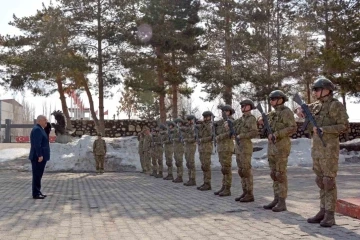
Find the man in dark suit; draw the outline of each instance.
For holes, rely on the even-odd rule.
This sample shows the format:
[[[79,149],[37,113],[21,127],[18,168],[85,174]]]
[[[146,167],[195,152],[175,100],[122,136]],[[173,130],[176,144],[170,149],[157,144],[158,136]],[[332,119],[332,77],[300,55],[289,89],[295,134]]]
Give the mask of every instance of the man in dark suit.
[[[39,115],[37,118],[37,124],[33,128],[30,135],[30,139],[31,147],[29,157],[30,162],[31,160],[32,168],[32,176],[33,174],[32,183],[32,194],[34,199],[43,199],[47,196],[41,193],[41,179],[43,175],[46,163],[50,158],[50,150],[48,137],[44,129],[47,124],[47,120],[45,116]]]

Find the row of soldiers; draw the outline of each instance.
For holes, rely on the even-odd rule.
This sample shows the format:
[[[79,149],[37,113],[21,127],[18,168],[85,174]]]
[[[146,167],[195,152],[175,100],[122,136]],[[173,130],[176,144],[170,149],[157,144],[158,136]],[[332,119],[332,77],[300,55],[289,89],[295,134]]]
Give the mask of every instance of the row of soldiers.
[[[186,166],[188,170],[188,181],[183,185],[188,186],[195,186],[195,152],[197,146],[199,154],[203,176],[203,184],[196,188],[201,191],[211,190],[211,156],[214,147],[217,152],[221,166],[222,177],[222,187],[213,194],[220,196],[231,196],[232,174],[231,170],[232,162],[232,155],[235,148],[237,166],[243,192],[235,201],[246,202],[254,202],[253,181],[251,159],[253,150],[252,139],[258,136],[258,124],[268,123],[270,128],[268,132],[268,159],[270,170],[270,176],[273,182],[274,200],[263,207],[274,212],[286,211],[286,201],[288,189],[287,170],[288,157],[291,149],[290,137],[297,129],[294,113],[303,118],[307,117],[301,107],[293,111],[283,104],[289,99],[281,90],[274,90],[269,96],[270,103],[274,110],[257,119],[250,112],[255,109],[254,104],[249,98],[240,102],[242,114],[241,118],[234,120],[233,115],[236,111],[229,105],[222,106],[222,120],[215,122],[213,113],[209,111],[202,112],[203,120],[202,124],[196,124],[196,119],[193,115],[187,116],[186,121],[179,119],[172,121],[167,121],[165,125],[161,124],[150,132],[150,128],[145,128],[140,136],[139,149],[141,164],[144,173],[148,173],[152,176],[179,183],[183,182],[183,157],[185,153]],[[313,168],[316,175],[316,182],[320,190],[320,211],[313,217],[308,219],[308,223],[319,223],[324,227],[330,227],[335,224],[334,213],[337,196],[336,183],[336,178],[338,167],[339,145],[339,134],[345,130],[348,123],[348,116],[344,107],[333,95],[335,87],[331,81],[325,78],[319,78],[313,83],[312,90],[317,101],[308,106],[314,121],[306,126],[312,137],[312,148]],[[163,150],[165,154],[167,169],[167,176],[163,177]],[[177,176],[173,178],[173,156],[175,161]]]

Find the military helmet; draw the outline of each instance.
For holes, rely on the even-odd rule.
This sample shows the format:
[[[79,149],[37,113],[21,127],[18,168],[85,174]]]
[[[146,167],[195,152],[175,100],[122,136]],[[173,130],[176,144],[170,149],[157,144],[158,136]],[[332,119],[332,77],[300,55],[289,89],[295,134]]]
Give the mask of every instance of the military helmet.
[[[230,111],[230,113],[232,116],[235,112],[235,110],[229,105],[225,105],[223,106],[222,106],[219,108],[223,111]]]
[[[213,116],[213,113],[210,111],[206,111],[202,113],[203,118],[204,117]]]
[[[283,98],[284,102],[288,101],[288,97],[285,95],[283,91],[279,90],[275,90],[271,92],[269,96],[270,100],[272,98]]]
[[[166,130],[167,128],[164,124],[160,124],[159,128],[160,126],[160,130]]]
[[[189,121],[192,120],[196,120],[196,117],[193,115],[189,115],[185,118]]]
[[[251,106],[251,110],[255,109],[255,106],[252,100],[248,99],[244,99],[246,100],[242,100],[240,103],[241,107],[243,105],[250,105]]]
[[[317,88],[327,89],[333,91],[335,90],[335,86],[334,85],[329,79],[323,77],[316,79],[312,86],[312,90],[316,89]]]
[[[166,123],[169,127],[171,124],[174,128],[176,125],[173,121],[168,121]]]
[[[184,121],[180,118],[177,118],[173,121],[177,124],[178,123],[182,123],[183,125]]]

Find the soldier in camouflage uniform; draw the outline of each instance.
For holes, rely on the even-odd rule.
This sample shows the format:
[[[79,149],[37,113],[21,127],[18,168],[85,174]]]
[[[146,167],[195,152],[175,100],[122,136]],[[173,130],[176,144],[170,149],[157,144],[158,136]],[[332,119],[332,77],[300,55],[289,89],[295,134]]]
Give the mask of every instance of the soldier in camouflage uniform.
[[[163,176],[163,147],[162,136],[160,133],[160,127],[156,127],[155,132],[155,133],[153,136],[153,142],[154,146],[153,151],[153,157],[152,161],[153,167],[153,176],[157,178],[162,178]]]
[[[164,149],[163,144],[167,130],[166,126],[162,124],[161,124],[159,128],[159,133],[158,131],[157,137],[154,138],[156,153],[158,168],[158,174],[155,175],[156,178],[163,178],[163,157]]]
[[[146,171],[146,167],[144,163],[143,147],[143,143],[144,137],[143,131],[141,131],[138,136],[138,140],[139,142],[138,147],[138,151],[140,159],[141,166],[142,170],[141,173],[145,173]]]
[[[144,158],[145,170],[147,174],[150,174],[151,172],[151,144],[152,140],[149,128],[145,126],[143,130],[144,132],[143,149]]]
[[[172,182],[176,183],[179,183],[183,182],[182,175],[183,177],[183,163],[184,149],[184,145],[182,133],[181,129],[183,125],[183,120],[179,118],[178,118],[174,120],[174,121],[177,126],[174,130],[174,134],[172,135],[173,139],[174,147],[174,152],[175,164],[177,168],[177,178]]]
[[[152,172],[151,172],[150,176],[156,176],[157,174],[158,165],[157,164],[157,154],[155,140],[154,140],[158,134],[159,130],[157,126],[156,128],[152,128],[151,133],[151,142],[150,146],[151,146],[150,152],[152,168]]]
[[[288,186],[287,175],[287,168],[288,158],[291,148],[290,136],[297,131],[297,127],[293,112],[287,107],[284,104],[288,99],[286,95],[280,90],[275,90],[269,94],[270,103],[275,110],[270,112],[268,115],[269,124],[273,134],[268,134],[268,156],[269,166],[271,170],[271,174],[270,175],[273,181],[274,199],[270,204],[263,206],[266,209],[272,209],[272,211],[277,212],[286,211],[286,202]],[[263,124],[262,119],[259,119],[259,123]],[[275,143],[270,139],[275,138]]]
[[[167,121],[167,126],[168,128],[163,140],[164,144],[164,148],[166,161],[166,164],[168,168],[168,175],[164,178],[162,179],[167,180],[173,180],[173,156],[174,150],[173,143],[173,139],[172,134],[173,136],[174,132],[175,123],[171,121]]]
[[[187,115],[188,126],[184,128],[184,132],[185,152],[186,165],[188,169],[188,171],[189,181],[183,184],[186,186],[195,186],[196,184],[196,180],[195,175],[196,177],[195,162],[196,143],[195,136],[195,123],[196,119],[194,115],[189,115],[188,117]]]
[[[247,99],[240,102],[241,110],[243,114],[241,118],[234,121],[234,129],[236,133],[236,137],[235,146],[236,158],[238,169],[238,173],[241,179],[242,187],[243,192],[241,196],[235,199],[235,201],[246,202],[250,202],[254,201],[253,188],[253,177],[251,167],[251,158],[253,151],[253,147],[251,139],[258,136],[258,131],[256,118],[251,114],[251,110],[255,109],[254,103],[250,100]]]
[[[197,126],[199,130],[198,134],[199,142],[198,150],[201,164],[201,168],[203,172],[203,177],[204,183],[200,186],[196,188],[199,190],[204,191],[211,190],[211,156],[213,149],[213,140],[212,131],[212,124],[211,120],[214,114],[210,111],[206,111],[202,114],[203,118],[203,122],[201,125]]]
[[[312,87],[313,94],[317,97],[317,101],[309,105],[309,108],[315,120],[323,135],[322,136],[326,146],[323,145],[317,133],[316,128],[310,122],[308,126],[312,136],[312,145],[311,152],[313,160],[313,169],[316,175],[316,183],[320,190],[320,210],[314,217],[307,219],[308,223],[319,223],[323,227],[330,227],[335,224],[335,219],[334,215],[337,198],[336,178],[338,169],[339,149],[339,134],[347,129],[348,123],[348,116],[345,108],[342,103],[333,97],[333,92],[336,88],[331,81],[325,78],[319,78],[314,83]],[[296,112],[298,116],[304,118],[304,114],[301,108],[297,108]]]
[[[218,154],[220,163],[222,168],[221,169],[223,176],[221,190],[214,192],[215,195],[224,196],[230,196],[231,194],[232,174],[231,168],[232,164],[232,156],[234,149],[234,144],[233,140],[230,136],[229,128],[226,121],[223,119],[217,123],[216,132],[216,137]],[[220,108],[226,115],[232,122],[233,120],[232,116],[236,111],[229,105],[225,105]]]
[[[105,157],[107,150],[105,140],[102,139],[102,134],[100,133],[97,134],[98,138],[98,139],[95,140],[93,144],[93,152],[96,163],[96,170],[98,174],[101,173],[101,174],[104,173],[104,165]]]

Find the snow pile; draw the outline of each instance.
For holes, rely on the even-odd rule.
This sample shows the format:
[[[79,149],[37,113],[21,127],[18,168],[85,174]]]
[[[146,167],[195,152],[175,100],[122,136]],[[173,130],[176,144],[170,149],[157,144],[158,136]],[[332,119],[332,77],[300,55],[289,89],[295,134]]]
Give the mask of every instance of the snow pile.
[[[51,158],[46,167],[47,171],[95,171],[95,162],[92,150],[93,143],[96,137],[84,136],[83,137],[67,144],[51,143]],[[141,167],[138,152],[138,144],[137,137],[113,138],[104,138],[107,144],[108,151],[105,160],[105,171],[130,171],[141,170]],[[292,146],[290,155],[288,161],[288,166],[312,166],[311,151],[311,140],[304,138],[291,140]],[[256,168],[268,166],[267,153],[267,139],[254,139],[253,143],[255,151],[252,157],[252,166]],[[10,160],[23,155],[28,154],[29,149],[7,149],[0,151],[0,162],[5,160]],[[340,164],[345,163],[345,159],[360,157],[360,152],[341,150],[339,161]],[[220,170],[220,164],[218,158],[218,153],[212,154],[212,169]],[[197,170],[201,170],[198,151],[195,156]],[[232,167],[236,168],[236,156],[233,155]],[[25,168],[30,170],[30,163],[27,163]],[[165,156],[164,158],[164,169],[166,172]],[[184,169],[186,163],[184,158]],[[175,161],[172,163],[175,165]]]
[[[29,154],[29,149],[27,148],[12,148],[8,149],[4,149],[0,150],[0,162],[6,162],[4,161],[14,160],[20,157],[25,156]]]

